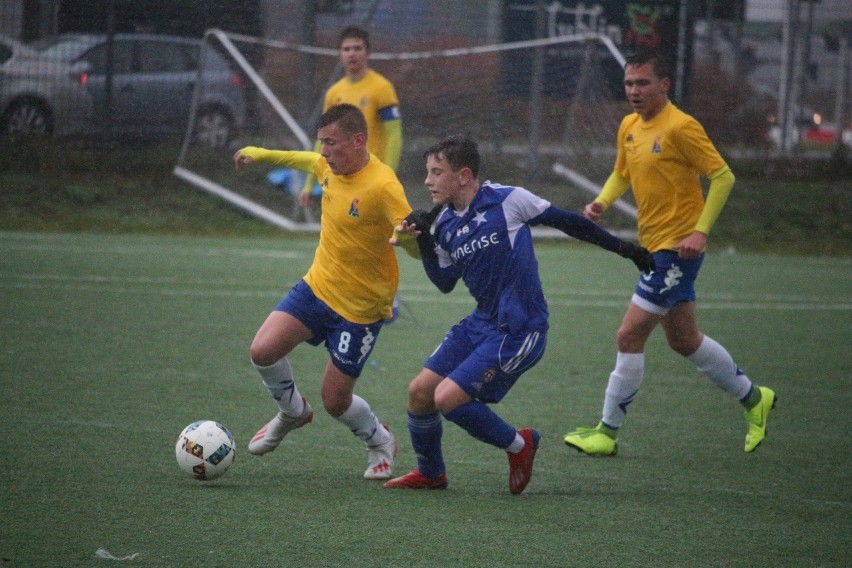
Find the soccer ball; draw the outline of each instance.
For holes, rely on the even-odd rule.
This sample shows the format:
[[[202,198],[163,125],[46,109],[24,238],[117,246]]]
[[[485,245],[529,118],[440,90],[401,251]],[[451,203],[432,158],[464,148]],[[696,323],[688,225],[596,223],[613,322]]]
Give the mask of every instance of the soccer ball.
[[[176,458],[179,465],[183,470],[195,478],[202,481],[210,481],[223,475],[234,462],[236,447],[234,438],[230,431],[220,423],[209,420],[201,420],[188,425],[180,434],[176,443]]]

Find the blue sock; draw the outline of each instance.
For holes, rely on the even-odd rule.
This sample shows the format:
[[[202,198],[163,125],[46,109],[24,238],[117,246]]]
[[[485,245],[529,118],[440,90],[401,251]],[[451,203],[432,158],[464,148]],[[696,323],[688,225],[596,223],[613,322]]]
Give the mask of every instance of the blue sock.
[[[445,472],[445,464],[443,459],[441,447],[442,429],[442,419],[438,412],[427,415],[418,415],[408,412],[408,427],[412,444],[417,460],[419,471],[425,476],[431,478],[437,477]]]
[[[462,428],[475,438],[479,440],[505,450],[515,439],[516,429],[507,423],[489,408],[485,403],[478,401],[472,401],[458,407],[444,416]]]

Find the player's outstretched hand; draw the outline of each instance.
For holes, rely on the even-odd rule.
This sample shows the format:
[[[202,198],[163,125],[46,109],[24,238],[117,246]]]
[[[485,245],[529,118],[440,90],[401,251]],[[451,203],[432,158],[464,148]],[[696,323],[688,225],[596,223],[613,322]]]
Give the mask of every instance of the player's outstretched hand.
[[[237,169],[238,169],[243,165],[247,165],[253,162],[255,160],[250,156],[244,155],[242,149],[236,151],[233,157],[234,162]]]
[[[652,273],[656,268],[652,254],[645,248],[626,241],[622,241],[618,253],[622,257],[630,259],[642,273]]]
[[[603,204],[598,202],[591,202],[584,207],[583,214],[586,218],[594,222],[598,222],[605,210]]]
[[[431,226],[444,206],[435,206],[431,211],[419,210],[414,210],[405,218],[401,222],[395,229],[393,235],[389,241],[391,245],[403,246],[407,239],[415,238],[419,249],[428,253],[433,253],[434,243],[430,230]]]
[[[428,232],[435,217],[428,211],[418,209],[411,212],[403,221],[409,226],[413,225],[418,233],[425,231]]]

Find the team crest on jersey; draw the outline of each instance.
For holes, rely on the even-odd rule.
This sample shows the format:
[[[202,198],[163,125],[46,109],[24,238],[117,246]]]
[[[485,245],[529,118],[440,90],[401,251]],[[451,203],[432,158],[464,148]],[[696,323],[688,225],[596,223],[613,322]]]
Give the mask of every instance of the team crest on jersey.
[[[655,154],[662,154],[661,140],[659,136],[654,139],[654,142],[652,148],[652,153]]]
[[[487,383],[494,379],[494,378],[496,374],[496,369],[494,368],[490,368],[484,373],[483,378],[483,382]]]
[[[359,206],[361,201],[357,198],[352,200],[349,210],[349,216],[357,218],[360,217]]]

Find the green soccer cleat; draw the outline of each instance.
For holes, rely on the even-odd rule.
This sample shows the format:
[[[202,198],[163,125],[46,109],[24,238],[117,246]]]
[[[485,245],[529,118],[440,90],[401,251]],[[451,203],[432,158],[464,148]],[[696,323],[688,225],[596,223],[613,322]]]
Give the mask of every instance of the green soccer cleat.
[[[617,453],[617,441],[602,431],[602,425],[598,424],[595,428],[580,428],[567,434],[564,438],[566,444],[588,455],[597,456],[615,456]]]
[[[774,408],[777,401],[774,391],[766,387],[759,387],[761,394],[761,400],[753,409],[744,411],[744,416],[748,424],[748,431],[745,440],[744,452],[748,453],[754,451],[760,444],[766,436],[766,429],[767,421],[770,410]]]

